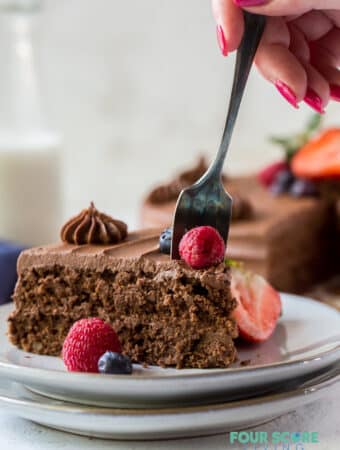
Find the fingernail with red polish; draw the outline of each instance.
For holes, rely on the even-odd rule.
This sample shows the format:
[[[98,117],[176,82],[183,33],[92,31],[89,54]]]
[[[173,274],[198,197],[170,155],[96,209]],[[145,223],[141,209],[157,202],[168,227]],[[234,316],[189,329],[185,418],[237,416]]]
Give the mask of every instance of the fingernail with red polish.
[[[267,3],[269,1],[267,0],[234,0],[234,2],[237,6],[244,7],[248,7],[259,6]]]
[[[279,92],[294,108],[298,109],[299,107],[297,102],[297,98],[295,94],[291,88],[283,82],[279,80],[277,80],[275,84],[275,86]]]
[[[330,85],[330,95],[333,101],[334,100],[340,102],[340,86],[334,85]]]
[[[321,114],[325,113],[322,103],[322,99],[321,98],[315,91],[308,87],[306,95],[304,98],[304,102],[317,112]]]
[[[224,57],[228,55],[228,49],[227,42],[224,35],[223,28],[219,25],[217,25],[216,30],[217,38],[220,49]]]

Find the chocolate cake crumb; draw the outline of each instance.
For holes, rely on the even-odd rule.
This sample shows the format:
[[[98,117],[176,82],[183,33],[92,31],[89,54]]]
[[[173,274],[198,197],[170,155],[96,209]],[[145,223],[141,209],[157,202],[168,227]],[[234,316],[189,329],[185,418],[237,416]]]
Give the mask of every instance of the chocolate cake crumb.
[[[240,365],[243,366],[249,366],[251,364],[251,360],[249,359],[245,360],[240,361]]]

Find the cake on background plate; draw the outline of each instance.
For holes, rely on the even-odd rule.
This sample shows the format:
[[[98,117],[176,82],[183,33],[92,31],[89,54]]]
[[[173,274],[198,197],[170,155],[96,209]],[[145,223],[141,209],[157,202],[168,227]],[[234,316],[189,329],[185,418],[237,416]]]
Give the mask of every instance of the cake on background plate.
[[[233,259],[244,262],[247,268],[260,274],[281,291],[301,293],[315,283],[326,279],[334,272],[336,256],[333,250],[336,233],[334,208],[328,201],[317,197],[309,197],[295,198],[289,195],[274,196],[260,184],[255,176],[227,178],[225,185],[228,192],[237,193],[235,206],[236,213],[230,227],[227,248],[227,257]],[[141,226],[146,227],[170,227],[176,202],[174,198],[155,203],[150,195],[143,202],[141,210]],[[243,216],[242,209],[246,212]]]
[[[333,188],[333,197],[324,195],[321,186],[328,187],[332,184],[329,179],[322,184],[318,181],[310,180],[303,174],[293,174],[291,161],[301,153],[320,125],[320,119],[314,116],[303,133],[287,138],[274,138],[273,140],[283,146],[285,151],[285,158],[267,167],[258,174],[239,177],[224,177],[225,188],[233,197],[233,219],[230,227],[226,257],[244,262],[245,267],[262,275],[278,289],[285,292],[302,293],[339,272],[340,240],[340,216],[336,211]],[[152,190],[143,201],[140,213],[140,222],[143,227],[169,227],[171,223],[177,197],[182,189],[190,185],[202,176],[208,165],[200,158],[196,166],[177,175],[171,180],[160,185]],[[340,132],[332,131],[330,147],[340,149]],[[329,131],[325,131],[319,139],[329,141]],[[339,185],[338,179],[334,180],[332,186]],[[305,161],[301,167],[308,167]],[[340,180],[340,170],[338,164],[338,175]]]
[[[293,171],[296,175],[312,181],[317,185],[321,194],[329,203],[333,205],[336,219],[336,236],[332,248],[332,254],[336,253],[338,258],[340,255],[340,129],[336,128],[332,128],[317,136],[300,149],[292,159],[292,167]],[[340,262],[337,265],[337,273],[340,274]]]

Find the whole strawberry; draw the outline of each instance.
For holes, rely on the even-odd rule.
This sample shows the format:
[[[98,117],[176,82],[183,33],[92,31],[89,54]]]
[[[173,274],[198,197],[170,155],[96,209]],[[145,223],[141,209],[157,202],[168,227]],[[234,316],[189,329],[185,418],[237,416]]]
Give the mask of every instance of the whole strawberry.
[[[66,366],[69,371],[90,372],[98,372],[98,359],[107,351],[121,353],[121,346],[116,333],[110,325],[98,318],[88,318],[79,320],[73,324],[64,342],[62,352],[62,357]]]
[[[199,269],[206,268],[219,263],[224,259],[225,251],[225,245],[223,239],[217,230],[210,226],[201,226],[192,229],[185,234],[182,238],[179,245],[179,253],[182,259],[190,266],[195,269]]]

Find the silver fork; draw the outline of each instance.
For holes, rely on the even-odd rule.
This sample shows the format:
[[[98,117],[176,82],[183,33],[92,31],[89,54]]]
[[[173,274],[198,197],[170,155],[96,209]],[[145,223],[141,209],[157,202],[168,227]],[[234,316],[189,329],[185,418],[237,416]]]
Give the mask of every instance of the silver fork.
[[[203,225],[210,225],[217,229],[225,241],[227,241],[232,210],[232,198],[224,189],[221,178],[224,161],[228,150],[233,130],[254,57],[264,30],[266,20],[264,16],[252,14],[245,12],[245,30],[243,39],[237,53],[233,84],[228,113],[221,143],[215,159],[206,172],[196,183],[182,191],[177,201],[173,222],[173,232],[171,250],[171,259],[179,259],[179,244],[182,237],[189,229]]]

